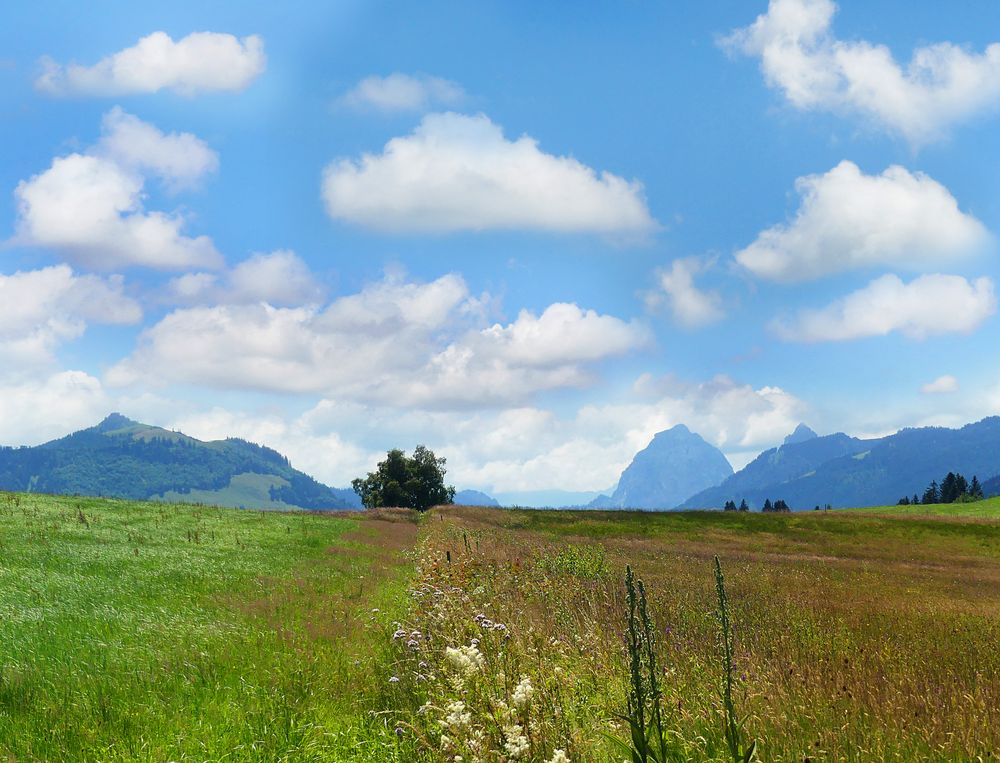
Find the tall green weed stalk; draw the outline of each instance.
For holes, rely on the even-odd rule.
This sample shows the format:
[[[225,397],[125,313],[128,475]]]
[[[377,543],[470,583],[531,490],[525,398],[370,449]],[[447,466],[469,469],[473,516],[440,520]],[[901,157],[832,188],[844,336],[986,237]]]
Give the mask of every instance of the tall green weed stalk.
[[[631,567],[627,565],[625,580],[628,613],[626,639],[629,658],[630,682],[626,714],[620,718],[627,723],[630,737],[628,741],[615,737],[608,737],[631,757],[632,763],[663,763],[669,759],[672,748],[670,732],[663,725],[663,695],[656,658],[655,628],[648,610],[647,596],[643,582],[635,577]]]
[[[729,614],[728,599],[725,588],[724,578],[719,557],[714,556],[714,567],[718,607],[717,615],[720,626],[720,648],[723,660],[723,669],[722,696],[724,711],[724,729],[726,742],[734,763],[749,763],[754,757],[756,750],[756,741],[752,741],[749,746],[743,747],[743,733],[742,724],[737,714],[733,698],[734,677],[733,650],[733,638]]]

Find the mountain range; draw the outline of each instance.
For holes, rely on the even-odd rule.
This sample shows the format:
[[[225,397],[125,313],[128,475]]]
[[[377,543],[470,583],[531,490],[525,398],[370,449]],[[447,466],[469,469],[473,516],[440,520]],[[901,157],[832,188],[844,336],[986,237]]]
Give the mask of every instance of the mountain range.
[[[932,480],[939,481],[950,471],[978,477],[986,495],[1000,495],[1000,417],[990,417],[957,429],[938,427],[910,428],[882,438],[861,439],[838,433],[820,436],[802,423],[777,447],[765,451],[735,474],[722,452],[682,424],[656,434],[622,473],[614,490],[588,501],[594,494],[551,491],[546,505],[585,504],[590,508],[693,509],[722,507],[726,501],[745,502],[756,510],[768,499],[785,501],[792,509],[808,509],[818,506],[848,507],[895,504],[902,496],[920,495]],[[361,508],[355,491],[329,487],[296,469],[278,451],[237,438],[205,442],[175,431],[140,423],[115,412],[95,426],[34,447],[0,447],[0,490],[90,495],[255,508],[320,510]],[[456,503],[497,506],[497,500],[477,490],[456,492]]]
[[[778,448],[766,451],[740,471],[717,486],[698,492],[682,502],[678,508],[719,508],[726,500],[746,500],[751,508],[759,508],[767,498],[784,500],[792,509],[805,509],[828,505],[835,507],[893,505],[902,497],[922,493],[932,480],[940,481],[948,472],[959,472],[968,477],[978,476],[987,495],[1000,493],[1000,417],[990,417],[957,429],[939,427],[907,428],[886,437],[862,440],[839,433],[822,437],[810,436],[792,438]]]
[[[732,467],[721,451],[707,442],[699,435],[690,431],[686,426],[680,424],[655,435],[649,445],[637,454],[622,474],[612,496],[600,496],[588,505],[592,508],[672,508],[689,496],[724,480],[734,473]]]
[[[75,494],[256,508],[321,510],[360,508],[360,502],[353,490],[330,488],[291,466],[286,458],[275,450],[235,438],[206,442],[176,432],[137,422],[115,412],[97,425],[36,447],[0,447],[0,489],[61,494]]]

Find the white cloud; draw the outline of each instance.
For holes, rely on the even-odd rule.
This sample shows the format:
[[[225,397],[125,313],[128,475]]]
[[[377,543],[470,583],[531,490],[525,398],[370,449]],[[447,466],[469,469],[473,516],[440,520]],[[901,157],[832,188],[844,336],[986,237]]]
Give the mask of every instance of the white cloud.
[[[448,481],[459,487],[472,487],[492,492],[547,489],[602,490],[615,483],[621,471],[657,432],[682,422],[728,453],[740,453],[777,444],[803,417],[806,405],[789,393],[776,387],[753,388],[722,376],[701,384],[645,377],[636,385],[640,392],[629,402],[585,407],[564,416],[543,408],[529,406],[461,411],[405,409],[344,400],[340,397],[325,399],[301,415],[288,417],[272,413],[235,413],[220,409],[185,413],[164,423],[205,440],[235,435],[270,445],[289,456],[293,464],[329,484],[342,485],[372,469],[390,447],[409,449],[421,443],[447,458]]]
[[[358,160],[340,159],[325,167],[322,191],[329,215],[337,219],[391,232],[450,232],[464,230],[519,229],[637,236],[658,228],[647,208],[640,184],[606,172],[600,174],[570,157],[559,157],[541,152],[535,140],[525,135],[512,142],[484,115],[472,116],[446,113],[427,115],[411,135],[390,140],[380,155],[365,154]]]
[[[767,13],[723,40],[725,47],[759,58],[767,84],[780,90],[794,107],[855,113],[886,130],[903,136],[914,145],[942,138],[952,125],[996,109],[1000,102],[1000,44],[992,43],[980,54],[947,42],[917,48],[905,68],[896,61],[888,47],[863,41],[849,42],[836,39],[829,28],[837,6],[830,0],[771,0]]]
[[[800,177],[795,184],[802,201],[793,220],[764,230],[753,243],[736,254],[737,262],[759,277],[783,281],[802,281],[849,269],[891,266],[920,270],[962,259],[982,249],[990,239],[985,227],[974,217],[961,211],[948,189],[923,173],[912,173],[895,164],[879,175],[864,175],[854,163],[844,160],[826,174]]]
[[[104,58],[91,67],[72,63],[64,66],[47,57],[42,59],[42,72],[35,81],[36,89],[51,95],[109,96],[156,92],[166,89],[188,96],[210,91],[239,91],[244,89],[264,71],[266,61],[262,39],[255,35],[239,38],[226,33],[196,32],[175,41],[164,32],[158,31],[141,38],[135,45]]]
[[[957,378],[952,375],[943,375],[930,382],[921,386],[921,392],[924,394],[940,394],[957,392],[959,389],[959,383]]]
[[[93,425],[102,419],[112,408],[99,380],[81,371],[63,371],[45,378],[0,385],[0,443],[15,445],[35,445]]]
[[[185,274],[170,280],[167,289],[171,301],[187,305],[268,303],[273,306],[287,306],[319,303],[322,299],[323,291],[306,264],[291,250],[278,250],[270,253],[257,253],[222,274],[199,272]]]
[[[194,187],[206,174],[216,171],[218,167],[218,155],[203,141],[190,133],[177,133],[165,134],[154,126],[139,119],[116,106],[102,118],[102,138],[96,148],[96,154],[110,158],[120,166],[156,175],[173,190]]]
[[[456,83],[442,78],[425,75],[410,75],[396,72],[383,77],[373,75],[365,78],[341,98],[342,104],[359,109],[372,109],[383,112],[427,111],[434,105],[453,105],[464,99],[464,90]]]
[[[460,276],[449,275],[427,284],[408,283],[393,277],[325,306],[279,308],[263,303],[178,309],[144,332],[135,354],[112,370],[109,378],[121,385],[141,379],[199,383],[220,387],[334,394],[349,399],[371,401],[392,406],[449,407],[501,405],[527,398],[542,390],[584,386],[592,381],[592,364],[640,348],[650,340],[645,328],[568,304],[552,304],[540,316],[524,310],[512,323],[482,326],[482,300],[471,296]]]
[[[6,363],[5,375],[52,362],[52,353],[59,344],[82,336],[88,323],[117,324],[135,324],[142,318],[142,312],[138,303],[124,294],[122,277],[114,275],[106,279],[91,275],[75,275],[69,266],[60,265],[33,271],[21,271],[8,275],[0,274],[0,358]]]
[[[716,322],[726,316],[721,304],[721,296],[716,292],[699,289],[694,282],[695,277],[708,269],[711,263],[696,257],[674,259],[669,269],[661,269],[656,274],[658,290],[646,294],[645,299],[648,307],[655,310],[666,300],[676,322],[686,327],[700,327]]]
[[[889,274],[876,279],[863,288],[819,310],[810,310],[800,313],[790,325],[778,323],[775,330],[786,340],[805,342],[840,341],[887,334],[898,331],[911,338],[921,339],[928,336],[955,332],[966,333],[973,331],[997,310],[993,281],[985,277],[970,282],[960,276],[936,274],[924,275],[904,284],[896,275]]]
[[[156,128],[115,109],[105,117],[105,136],[93,154],[76,153],[54,159],[49,169],[18,184],[15,191],[18,208],[15,243],[57,249],[71,260],[95,269],[115,269],[134,265],[165,269],[218,267],[223,260],[207,236],[188,237],[182,234],[185,221],[181,215],[144,210],[144,171],[156,173],[173,186],[189,184],[214,167],[214,154],[194,136],[187,134],[162,135]]]

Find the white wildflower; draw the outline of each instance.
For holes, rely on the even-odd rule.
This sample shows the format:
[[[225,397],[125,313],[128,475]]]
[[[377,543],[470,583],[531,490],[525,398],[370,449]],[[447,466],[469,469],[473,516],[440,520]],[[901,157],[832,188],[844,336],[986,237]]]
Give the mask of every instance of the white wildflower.
[[[471,712],[468,711],[464,703],[460,701],[455,701],[448,704],[446,708],[447,714],[442,722],[443,726],[456,728],[459,729],[467,727],[471,722]]]
[[[570,763],[570,759],[566,753],[563,749],[555,749],[551,758],[546,763]]]
[[[504,733],[506,738],[505,745],[505,749],[509,757],[514,760],[519,759],[529,752],[529,741],[523,732],[523,728],[519,724],[514,724],[504,729]]]
[[[512,695],[512,700],[517,707],[523,709],[529,705],[534,691],[534,689],[528,676],[522,676]]]
[[[478,671],[484,665],[484,657],[475,645],[457,647],[447,647],[445,654],[447,661],[456,672],[462,675],[470,675]]]

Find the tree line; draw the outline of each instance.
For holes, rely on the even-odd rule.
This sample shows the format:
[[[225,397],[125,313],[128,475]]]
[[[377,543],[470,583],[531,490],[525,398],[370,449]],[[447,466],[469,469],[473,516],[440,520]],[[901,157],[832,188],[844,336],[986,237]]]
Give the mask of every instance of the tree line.
[[[915,492],[912,497],[905,496],[898,501],[898,505],[937,504],[978,501],[984,497],[983,489],[975,474],[970,484],[961,473],[948,472],[940,484],[934,479],[920,497]]]
[[[790,512],[791,510],[785,501],[780,499],[772,502],[772,499],[766,499],[761,510],[763,512]],[[750,509],[745,499],[742,499],[738,507],[733,500],[725,501],[724,508],[725,511],[735,511],[748,512]]]

